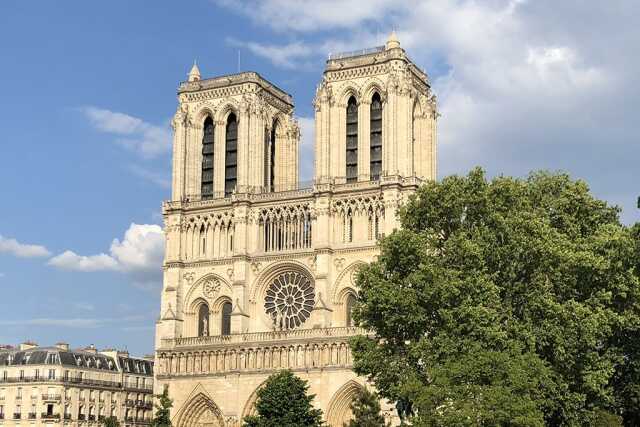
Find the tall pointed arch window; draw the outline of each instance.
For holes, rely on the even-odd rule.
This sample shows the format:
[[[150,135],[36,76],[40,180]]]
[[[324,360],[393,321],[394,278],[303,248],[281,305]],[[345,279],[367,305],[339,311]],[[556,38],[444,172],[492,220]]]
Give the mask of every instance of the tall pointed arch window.
[[[413,111],[412,124],[412,136],[410,150],[411,162],[411,172],[413,175],[417,175],[416,171],[417,163],[418,159],[416,157],[418,154],[416,145],[419,139],[420,127],[419,119],[422,114],[420,103],[416,101],[414,105]]]
[[[270,191],[275,191],[275,170],[276,148],[276,131],[277,123],[274,123],[271,130],[270,141],[270,150],[269,154],[270,158],[269,163],[269,175]]]
[[[348,101],[346,115],[346,179],[347,183],[357,181],[358,171],[358,107],[355,99],[352,95]]]
[[[345,325],[348,326],[354,326],[355,324],[352,314],[356,302],[356,298],[353,294],[349,294],[347,297],[345,307]]]
[[[267,190],[271,192],[275,191],[275,165],[276,143],[276,129],[277,123],[274,122],[271,130],[265,129],[264,166],[264,184]]]
[[[373,182],[379,180],[382,168],[382,102],[379,94],[375,93],[372,98],[370,109],[370,178]]]
[[[237,150],[238,128],[238,123],[235,113],[230,113],[227,119],[225,145],[225,195],[227,196],[231,194],[235,189],[237,181]]]
[[[232,305],[230,302],[226,302],[222,305],[221,328],[221,335],[231,335],[231,319]]]
[[[265,191],[270,191],[271,186],[270,179],[270,163],[269,165],[270,157],[270,153],[271,133],[268,127],[265,127],[264,132],[264,152],[263,163],[264,161],[263,176],[264,184]]]
[[[203,336],[209,336],[209,308],[206,303],[202,303],[198,309],[198,336],[202,337]]]
[[[209,199],[213,197],[214,163],[214,124],[211,117],[207,117],[204,122],[203,130],[202,151],[202,164],[201,187],[201,194],[203,199]]]

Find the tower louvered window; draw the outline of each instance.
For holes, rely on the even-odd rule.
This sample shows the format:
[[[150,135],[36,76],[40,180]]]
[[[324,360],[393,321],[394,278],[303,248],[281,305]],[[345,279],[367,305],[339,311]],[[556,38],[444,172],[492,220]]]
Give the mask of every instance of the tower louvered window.
[[[264,167],[264,184],[268,191],[272,192],[275,191],[275,165],[276,143],[276,123],[274,123],[270,132],[265,128]]]
[[[202,165],[201,188],[201,194],[203,199],[209,199],[213,197],[214,163],[214,125],[211,117],[207,117],[204,122],[202,148]]]
[[[264,187],[266,191],[271,191],[270,174],[270,143],[271,139],[269,129],[265,126],[264,135],[264,167],[263,171]]]
[[[275,168],[276,146],[276,123],[272,127],[271,133],[270,144],[270,160],[269,165],[270,181],[270,191],[275,191]]]
[[[226,128],[225,151],[225,196],[230,195],[235,189],[237,181],[237,148],[238,126],[237,120],[235,114],[231,113],[227,120]]]
[[[357,181],[358,169],[358,109],[356,101],[354,97],[350,97],[347,105],[346,124],[346,179],[347,183]]]
[[[375,93],[372,98],[370,109],[370,180],[379,180],[382,168],[382,104],[379,93]]]

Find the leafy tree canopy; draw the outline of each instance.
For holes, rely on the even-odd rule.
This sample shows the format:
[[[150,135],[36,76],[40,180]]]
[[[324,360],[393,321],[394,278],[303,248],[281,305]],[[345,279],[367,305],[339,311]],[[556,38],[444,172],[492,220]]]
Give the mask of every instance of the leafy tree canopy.
[[[257,394],[256,409],[257,415],[245,417],[244,422],[244,427],[318,427],[322,425],[322,410],[314,409],[311,403],[316,395],[307,395],[308,387],[307,382],[294,375],[290,370],[283,370],[270,376],[263,387],[258,390]]]
[[[162,394],[155,397],[159,400],[159,404],[155,405],[156,409],[156,413],[151,423],[151,427],[170,427],[172,426],[170,418],[170,410],[173,405],[173,401],[169,398],[168,391],[168,387],[165,387]]]
[[[349,423],[344,426],[346,427],[386,427],[385,420],[382,414],[377,394],[362,387],[351,404],[351,408],[353,416]]]
[[[355,320],[376,335],[372,338],[358,337],[352,343],[355,370],[373,381],[383,397],[411,402],[415,414],[411,424],[435,426],[567,426],[592,425],[621,415],[626,426],[640,424],[640,225],[626,227],[619,222],[619,209],[593,197],[584,181],[572,181],[567,175],[538,172],[525,179],[501,177],[488,181],[480,168],[465,177],[453,176],[423,185],[400,212],[402,229],[382,240],[379,260],[363,268],[358,277],[360,292],[354,313]]]
[[[112,416],[111,416],[104,419],[103,424],[104,427],[120,427],[120,424],[116,417]]]

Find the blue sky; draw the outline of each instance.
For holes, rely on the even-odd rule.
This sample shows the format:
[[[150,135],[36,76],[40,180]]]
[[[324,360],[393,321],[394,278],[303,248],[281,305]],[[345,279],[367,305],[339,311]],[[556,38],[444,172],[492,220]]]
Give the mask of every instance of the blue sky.
[[[585,6],[579,1],[492,0],[485,2],[446,0],[416,2],[336,0],[297,2],[291,0],[237,1],[36,1],[3,0],[0,6],[0,76],[3,86],[0,98],[0,290],[0,343],[18,343],[28,338],[47,345],[63,339],[74,346],[125,347],[139,355],[153,350],[153,326],[158,313],[162,250],[160,205],[169,196],[170,146],[169,121],[176,108],[175,90],[196,58],[204,77],[236,72],[239,50],[242,70],[255,70],[293,95],[303,134],[302,179],[311,177],[312,100],[327,53],[382,44],[391,28],[396,28],[407,53],[429,74],[441,108],[439,160],[439,176],[464,172],[479,164],[491,174],[523,175],[533,169],[563,170],[588,181],[597,196],[624,207],[622,218],[627,224],[640,219],[635,201],[640,192],[638,124],[640,59],[634,54],[640,45],[639,6],[634,2],[615,1]]]

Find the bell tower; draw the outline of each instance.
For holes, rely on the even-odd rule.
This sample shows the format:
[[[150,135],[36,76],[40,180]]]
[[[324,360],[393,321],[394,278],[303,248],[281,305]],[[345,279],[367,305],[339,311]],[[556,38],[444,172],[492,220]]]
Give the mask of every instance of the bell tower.
[[[174,136],[172,200],[202,200],[229,197],[233,194],[251,194],[286,190],[296,188],[298,181],[298,153],[299,133],[298,126],[293,117],[294,104],[291,96],[263,78],[256,72],[247,72],[202,80],[195,62],[186,82],[181,83],[178,89],[179,106],[173,120]]]
[[[385,177],[435,179],[436,173],[436,122],[437,118],[436,97],[432,94],[427,74],[414,64],[400,44],[394,31],[385,45],[369,49],[330,55],[314,100],[316,129],[315,178],[317,183],[333,183],[337,184],[367,181],[384,181]]]

